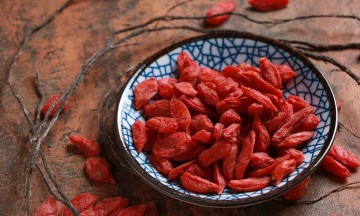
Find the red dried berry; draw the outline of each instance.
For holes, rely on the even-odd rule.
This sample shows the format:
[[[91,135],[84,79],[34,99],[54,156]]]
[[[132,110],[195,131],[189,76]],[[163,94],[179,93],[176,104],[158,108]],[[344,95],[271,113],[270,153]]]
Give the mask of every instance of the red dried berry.
[[[238,180],[232,180],[228,182],[228,186],[233,190],[239,192],[246,192],[259,190],[266,187],[270,181],[271,180],[270,177],[266,176],[264,177],[257,177],[244,179]]]
[[[310,183],[310,176],[309,176],[306,178],[300,183],[295,187],[284,194],[284,199],[294,201],[300,199],[304,194],[307,188],[309,183]]]
[[[143,107],[147,104],[150,99],[158,93],[158,87],[157,82],[155,78],[151,78],[148,80],[146,80],[140,83],[136,86],[134,90],[135,102],[135,109],[139,109]]]
[[[146,105],[145,108],[145,113],[148,118],[159,117],[171,117],[170,110],[170,100],[168,99],[161,99],[159,100],[158,100]]]
[[[170,99],[174,94],[175,96],[176,90],[174,84],[176,83],[176,79],[172,78],[163,78],[159,80],[157,80],[159,94],[162,98],[166,98]]]
[[[238,113],[237,113],[232,109],[228,109],[230,110],[225,111],[220,118],[219,122],[225,126],[228,126],[234,123],[242,124],[242,120]]]
[[[71,204],[75,207],[78,212],[82,212],[91,207],[95,204],[97,200],[97,196],[91,194],[85,193],[84,193],[76,195],[71,201]],[[71,216],[73,215],[70,210],[66,207],[64,207],[60,215],[63,216]]]
[[[136,150],[140,153],[144,147],[146,142],[147,142],[147,135],[146,131],[145,124],[139,120],[137,120],[132,126],[133,140]],[[98,155],[93,155],[96,156]]]
[[[101,150],[101,148],[99,144],[93,141],[79,135],[71,135],[69,138],[69,139],[73,145],[75,145],[79,150],[83,152],[88,156],[90,157],[97,156],[100,154]]]
[[[223,23],[230,18],[230,14],[226,15],[216,16],[213,15],[224,14],[222,13],[233,12],[236,8],[236,2],[234,1],[221,1],[216,3],[206,12],[206,16],[210,17],[209,18],[207,18],[204,20],[206,24],[212,25],[214,26],[219,25]],[[210,16],[215,16],[213,17]]]
[[[100,157],[90,157],[85,161],[85,166],[86,172],[91,179],[97,182],[103,183],[107,183],[115,185],[116,183],[115,179],[112,177],[110,165],[104,158]]]
[[[160,133],[172,133],[176,131],[177,131],[178,127],[177,121],[173,118],[165,117],[156,117],[149,119],[146,123],[146,127],[150,128],[159,132]]]
[[[61,96],[60,94],[56,94],[51,97],[46,101],[45,102],[41,110],[41,111],[44,117],[48,111],[52,106],[60,97]],[[60,105],[62,102],[61,100],[53,109],[49,115],[49,117],[54,117],[55,114],[60,107]],[[64,111],[69,105],[70,101],[68,100],[65,104],[63,108]]]
[[[288,0],[248,0],[249,3],[253,8],[257,10],[266,12],[267,11],[271,11],[281,9],[287,6],[288,2]]]
[[[60,214],[62,207],[62,206],[61,202],[57,200],[52,196],[51,196],[43,202],[37,209],[34,214],[34,216],[43,216],[58,215]]]

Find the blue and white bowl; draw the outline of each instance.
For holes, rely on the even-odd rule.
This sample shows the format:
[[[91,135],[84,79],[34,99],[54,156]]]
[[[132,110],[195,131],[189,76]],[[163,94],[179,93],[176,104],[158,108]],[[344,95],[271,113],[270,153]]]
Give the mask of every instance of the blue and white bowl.
[[[338,115],[334,95],[327,81],[319,70],[304,56],[292,48],[277,41],[248,33],[232,32],[226,31],[187,39],[162,50],[149,58],[137,68],[124,87],[116,111],[116,122],[119,145],[124,157],[135,172],[154,188],[169,196],[182,201],[197,205],[215,207],[235,207],[250,205],[270,200],[279,196],[295,186],[314,171],[319,165],[331,146],[336,133]],[[314,136],[302,150],[305,156],[304,162],[296,168],[296,170],[276,186],[268,186],[261,190],[243,193],[239,193],[227,188],[221,195],[213,194],[206,195],[193,193],[182,188],[177,181],[170,180],[156,170],[150,161],[150,155],[144,152],[137,154],[132,138],[131,125],[138,119],[145,120],[142,112],[134,109],[134,87],[141,82],[152,77],[159,79],[165,77],[178,77],[177,58],[184,49],[201,65],[212,68],[218,71],[229,65],[235,65],[242,62],[257,66],[259,57],[267,56],[274,64],[288,64],[296,73],[296,77],[285,83],[284,93],[285,97],[291,94],[296,95],[304,99],[315,108],[315,113],[320,120]]]

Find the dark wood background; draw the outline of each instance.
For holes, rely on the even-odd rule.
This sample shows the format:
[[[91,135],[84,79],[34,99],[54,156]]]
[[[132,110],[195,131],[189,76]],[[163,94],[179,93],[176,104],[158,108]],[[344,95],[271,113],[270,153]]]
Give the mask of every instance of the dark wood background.
[[[312,205],[292,205],[273,201],[245,208],[225,209],[213,209],[194,206],[166,197],[143,182],[140,178],[117,165],[115,160],[106,149],[103,154],[110,160],[118,182],[117,186],[93,183],[86,177],[83,169],[85,158],[75,150],[67,147],[69,133],[79,133],[102,144],[105,142],[96,126],[98,105],[101,99],[109,89],[120,86],[119,74],[127,68],[172,43],[197,34],[182,30],[178,31],[166,31],[140,36],[128,42],[139,45],[120,49],[107,54],[91,71],[72,98],[72,103],[68,110],[62,114],[45,141],[44,146],[51,168],[65,193],[70,197],[82,192],[96,193],[100,198],[120,195],[130,198],[132,205],[154,199],[157,203],[162,215],[360,215],[360,191],[355,188],[342,191]],[[29,42],[19,60],[13,75],[16,90],[30,111],[31,116],[35,116],[36,107],[39,100],[34,87],[34,71],[39,68],[46,96],[61,92],[74,78],[84,61],[105,44],[114,30],[122,28],[129,24],[138,24],[156,16],[164,15],[168,9],[180,1],[159,0],[155,1],[123,0],[78,0],[66,9],[49,24],[34,35]],[[9,67],[27,28],[32,27],[41,22],[62,5],[65,1],[29,1],[19,0],[17,1],[1,1],[0,14],[0,185],[0,215],[21,215],[24,198],[24,165],[28,156],[28,136],[29,128],[16,100],[12,95],[7,82]],[[301,21],[270,27],[251,23],[238,17],[232,18],[219,28],[241,31],[247,31],[273,38],[292,39],[328,44],[359,42],[360,30],[360,21],[328,18]],[[349,14],[360,15],[360,0],[292,0],[286,9],[262,14],[251,10],[245,0],[237,0],[238,5],[237,10],[257,19],[267,20],[314,14]],[[360,134],[359,89],[357,83],[342,72],[330,72],[334,67],[319,62],[315,62],[328,79],[342,107],[339,117],[340,121],[355,134]],[[308,200],[316,198],[347,182],[360,181],[359,170],[344,182],[326,173],[320,168],[314,175],[304,199]],[[173,15],[202,15],[215,1],[192,1],[172,11]],[[35,170],[32,180],[32,192],[31,205],[33,209],[49,196],[48,192],[39,174]],[[326,53],[346,65],[358,74],[360,69],[359,50]],[[346,147],[360,156],[359,139],[345,130],[340,130],[337,135],[335,142]],[[202,20],[175,23],[202,26]]]

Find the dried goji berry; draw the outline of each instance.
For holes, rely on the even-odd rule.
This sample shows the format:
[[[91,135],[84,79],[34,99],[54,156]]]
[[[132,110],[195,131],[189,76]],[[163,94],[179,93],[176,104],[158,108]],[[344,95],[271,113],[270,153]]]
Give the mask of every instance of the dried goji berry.
[[[270,99],[270,98],[257,91],[254,89],[248,88],[244,86],[241,86],[241,90],[242,90],[245,96],[252,98],[264,106],[267,110],[275,112],[277,111],[277,109]]]
[[[144,151],[149,152],[151,151],[153,146],[156,141],[157,137],[157,131],[149,128],[146,128],[146,132],[147,140],[143,148]]]
[[[284,198],[287,200],[291,200],[293,201],[297,200],[301,198],[305,192],[307,188],[309,183],[310,183],[310,176],[308,176],[300,183],[295,187],[284,194]]]
[[[144,147],[144,146],[147,141],[147,135],[145,125],[142,121],[138,120],[133,123],[132,128],[133,140],[136,150],[140,153]],[[95,155],[93,156],[98,156],[96,155]]]
[[[247,71],[255,72],[259,74],[261,74],[261,70],[257,67],[252,66],[244,62],[243,63],[239,63],[236,67],[242,70],[242,71],[249,72]]]
[[[272,142],[276,143],[281,141],[288,136],[289,136],[294,129],[295,128],[304,122],[305,122],[306,118],[313,112],[313,108],[311,107],[307,107],[303,109],[294,114],[280,129],[275,132],[271,140],[272,140]]]
[[[219,186],[212,182],[197,176],[191,174],[187,172],[184,172],[180,178],[182,186],[186,189],[193,192],[198,193],[208,193],[213,192],[220,193],[220,189],[221,190]]]
[[[223,139],[222,139],[216,142],[208,149],[199,154],[198,162],[201,166],[205,166],[205,167],[210,165],[214,162],[225,157],[230,151],[231,147],[235,142],[236,144],[236,138],[232,137],[233,138]]]
[[[192,164],[196,163],[196,159],[194,159],[186,163],[182,164],[179,166],[178,166],[170,171],[168,177],[171,179],[175,179],[184,173],[186,169],[192,165]]]
[[[251,158],[255,144],[256,135],[254,131],[251,131],[244,140],[242,144],[241,150],[238,157],[236,162],[234,171],[235,175],[235,179],[243,179],[245,171],[247,168]]]
[[[144,111],[145,109],[145,113],[148,118],[159,117],[171,117],[170,110],[170,100],[168,99],[160,99],[162,100],[158,100],[146,105]]]
[[[249,163],[249,167],[252,168],[263,168],[268,166],[274,163],[275,161],[274,159],[270,157],[267,153],[263,152],[256,152],[251,155],[251,158]]]
[[[242,124],[242,120],[238,113],[237,113],[232,109],[228,109],[230,110],[225,111],[220,118],[219,122],[225,126],[228,126],[234,123]]]
[[[216,123],[214,127],[213,136],[213,137],[217,142],[220,139],[223,133],[224,127],[225,126],[220,123]]]
[[[180,74],[178,81],[179,82],[188,82],[192,84],[193,85],[195,84],[197,79],[199,75],[200,70],[200,66],[195,62],[192,62],[189,66],[185,67]]]
[[[172,133],[176,131],[177,131],[178,127],[177,121],[173,118],[165,117],[156,117],[149,119],[146,123],[146,127],[156,130],[160,133]]]
[[[95,204],[97,200],[97,196],[90,194],[86,193],[82,193],[75,196],[71,201],[72,205],[75,207],[78,212],[82,212],[91,207]],[[61,216],[71,216],[73,215],[69,209],[65,207],[63,210],[62,209]]]
[[[191,116],[189,111],[185,104],[180,100],[174,97],[173,97],[170,102],[170,110],[171,116],[175,119],[178,124],[178,127],[183,130],[186,130],[190,124],[191,122]]]
[[[205,114],[209,117],[213,119],[217,119],[218,117],[217,113],[212,110],[211,109],[211,108],[204,104],[200,99],[201,98],[195,97],[191,98],[184,95],[183,94],[180,98],[188,108],[203,114]]]
[[[344,147],[335,144],[334,143],[328,153],[329,157],[330,156],[345,166],[350,169],[354,169],[360,166],[360,161],[358,157],[347,150],[343,148]]]
[[[90,157],[86,160],[85,165],[86,173],[88,174],[91,179],[97,182],[113,184],[113,185],[117,183],[116,182],[114,178],[112,177],[110,165],[104,158],[100,157]]]
[[[163,135],[159,135],[154,145],[153,144],[152,152],[156,154],[157,156],[166,158],[170,158],[185,151],[186,150],[188,145],[191,141],[191,137],[187,134],[184,132],[175,132],[175,133]]]
[[[239,86],[239,84],[235,82],[232,78],[228,77],[229,78],[225,78],[223,81],[219,82],[218,86],[218,90],[220,94],[224,97],[233,92],[237,90]]]
[[[341,177],[345,178],[350,176],[350,171],[343,165],[339,162],[330,156],[328,154],[323,160],[321,165],[322,165],[323,168],[329,172],[340,177]]]
[[[212,89],[205,84],[201,82],[197,85],[197,89],[199,96],[204,102],[205,103],[209,105],[215,106],[220,100],[220,98],[216,90]]]
[[[270,99],[277,108],[279,105],[279,99],[276,95],[268,93],[264,93],[264,95],[265,95],[270,98]]]
[[[205,130],[201,130],[197,132],[192,136],[192,139],[200,143],[205,144],[211,144],[212,142],[212,134],[209,132]]]
[[[287,3],[288,5],[288,0],[248,0],[249,4],[255,9],[261,11],[268,11],[277,10],[286,7]]]
[[[215,25],[219,25],[223,23],[230,18],[230,14],[226,15],[216,16],[215,15],[221,14],[229,12],[233,12],[236,8],[236,2],[234,1],[221,1],[216,3],[211,7],[211,8],[207,10],[206,15],[209,17],[204,20],[206,24],[209,24],[215,26]],[[213,16],[215,17],[210,17]]]
[[[166,175],[168,175],[171,170],[173,169],[173,165],[170,160],[166,159],[167,158],[157,156],[155,153],[152,153],[150,157],[150,159],[151,163],[155,166],[157,170]]]
[[[251,177],[261,177],[270,175],[273,170],[280,164],[284,161],[289,159],[291,157],[288,155],[286,155],[281,157],[275,158],[275,162],[272,164],[266,167],[252,170],[247,176],[248,178]]]
[[[300,110],[310,106],[305,100],[295,95],[291,95],[287,98],[287,102],[291,104],[293,107],[293,111],[296,112],[300,111]]]
[[[119,212],[128,205],[129,201],[128,199],[121,197],[115,197],[111,198],[106,198],[104,199],[99,203],[94,206],[93,206],[82,212],[81,213],[80,215],[83,216],[98,216],[102,215],[103,216],[110,215],[119,211]]]
[[[293,109],[291,104],[290,104],[283,98],[279,100],[279,111],[273,118],[266,122],[266,124],[265,124],[269,133],[271,134],[278,130],[279,129],[285,124],[288,119],[292,117],[293,113]]]
[[[223,162],[223,170],[224,176],[227,182],[228,181],[234,179],[234,169],[236,161],[238,154],[238,148],[236,144],[233,144],[228,154],[224,157]]]
[[[179,153],[172,157],[171,159],[175,161],[187,161],[197,157],[200,153],[206,149],[203,145],[199,145],[198,143],[193,141],[188,144],[186,149],[185,151],[181,151],[181,153]]]
[[[263,57],[259,59],[259,63],[262,74],[266,81],[267,81],[276,88],[280,89],[282,86],[282,84],[280,76],[276,66],[272,63],[265,57]]]
[[[61,202],[57,200],[52,196],[51,196],[43,202],[37,209],[34,214],[34,216],[43,216],[58,215],[60,214],[62,207],[62,206]]]
[[[228,110],[232,109],[233,110],[237,112],[240,112],[243,106],[244,106],[238,98],[228,97],[224,99],[223,100],[216,104],[216,108],[220,114],[222,114]]]
[[[193,97],[197,95],[197,92],[189,82],[177,82],[179,83],[175,83],[175,87],[180,93],[185,95],[188,96]]]
[[[278,154],[279,156],[283,156],[287,154],[288,155],[290,156],[290,159],[294,159],[296,162],[296,164],[297,166],[301,164],[302,162],[303,164],[304,158],[305,160],[303,152],[299,150],[292,148],[284,149],[280,148],[279,150],[278,148]]]
[[[227,182],[225,180],[222,170],[221,170],[218,162],[215,162],[213,166],[214,166],[214,183],[216,183],[219,187],[220,188],[218,192],[218,194],[221,194],[226,186],[227,184]]]
[[[223,130],[223,132],[222,136],[225,138],[229,138],[234,137],[236,138],[240,136],[240,132],[241,126],[240,124],[233,123],[235,124],[232,124]]]
[[[256,115],[253,122],[252,127],[253,130],[256,134],[256,138],[254,150],[256,152],[267,152],[268,149],[270,144],[270,136],[265,126],[258,115]]]
[[[44,117],[48,111],[53,104],[59,99],[61,95],[59,94],[55,94],[47,100],[45,102],[41,110],[41,111]],[[53,109],[51,113],[50,112],[49,117],[53,117],[57,111],[60,107],[61,102],[62,104],[62,99]],[[70,101],[68,100],[67,100],[63,108],[64,111],[69,105]]]
[[[135,109],[139,109],[146,105],[151,98],[156,95],[158,91],[158,87],[157,82],[155,78],[151,78],[148,80],[146,80],[140,83],[136,86],[134,90],[135,102]]]
[[[205,67],[201,67],[200,69],[199,76],[200,81],[207,83],[207,82],[216,84],[217,86],[222,82],[226,79],[225,78],[222,73],[219,72],[209,68]]]
[[[186,173],[187,172],[193,175],[198,176],[209,181],[213,181],[213,177],[214,173],[213,168],[212,166],[203,167],[198,164],[192,164],[191,166],[186,169]]]
[[[183,51],[179,54],[178,59],[178,63],[179,73],[181,74],[183,72],[184,68],[188,67],[195,62],[194,61],[185,51]]]
[[[146,207],[147,207],[146,205],[142,204],[138,205],[135,205],[125,208],[122,210],[120,212],[117,216],[145,216]]]
[[[226,77],[230,77],[236,80],[237,80],[239,76],[238,74],[242,72],[238,67],[234,66],[227,66],[220,72]]]
[[[238,180],[232,180],[228,182],[228,186],[233,190],[239,192],[245,192],[259,190],[266,187],[270,181],[271,180],[270,177],[266,176],[264,177],[257,177],[244,179]]]
[[[310,114],[303,123],[296,127],[293,132],[306,131],[311,131],[315,129],[319,124],[320,122],[319,118],[315,115],[314,114]]]
[[[295,77],[296,74],[289,66],[285,65],[276,65],[276,67],[278,71],[282,81],[284,82],[294,77]]]
[[[290,174],[295,171],[296,166],[296,162],[294,159],[290,159],[284,161],[277,166],[275,168],[271,173],[271,179],[274,180],[274,184],[277,185],[282,181],[284,177]]]
[[[212,131],[214,126],[213,125],[212,121],[205,115],[203,114],[197,114],[191,121],[191,127],[197,131],[204,130],[208,131]]]
[[[312,138],[314,134],[314,131],[302,131],[304,132],[299,132],[292,134],[287,137],[282,141],[278,143],[274,143],[273,145],[279,148],[295,148],[299,147],[305,142],[306,142]]]
[[[254,103],[249,106],[248,105],[248,110],[247,110],[249,115],[253,117],[256,117],[254,116],[258,115],[262,117],[265,116],[266,110],[265,110],[263,105],[256,103]]]
[[[90,157],[99,155],[101,151],[101,148],[99,144],[93,141],[79,135],[72,135],[68,137],[70,138],[69,139],[73,145],[74,145],[80,150]]]
[[[229,98],[240,98],[243,94],[242,90],[239,88],[236,89],[236,90],[230,93],[225,97]]]
[[[175,96],[176,90],[174,84],[176,83],[176,79],[172,78],[170,78],[166,77],[159,80],[157,80],[159,94],[162,98],[166,98],[170,99],[174,94]]]

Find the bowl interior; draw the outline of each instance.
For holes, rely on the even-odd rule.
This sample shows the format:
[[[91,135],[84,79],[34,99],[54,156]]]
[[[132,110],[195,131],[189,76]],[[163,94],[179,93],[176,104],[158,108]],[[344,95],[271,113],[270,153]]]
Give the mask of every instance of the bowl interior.
[[[327,82],[320,72],[305,58],[287,47],[265,38],[246,35],[228,35],[221,35],[203,36],[182,42],[166,49],[155,55],[137,70],[127,83],[120,99],[116,116],[121,148],[131,166],[149,183],[160,191],[178,199],[200,205],[215,206],[238,206],[252,204],[270,199],[280,195],[297,184],[315,168],[329,148],[331,144],[336,131],[337,113],[333,94]],[[157,171],[149,159],[149,154],[143,152],[138,154],[133,144],[132,138],[131,125],[138,119],[145,121],[142,111],[134,110],[134,96],[133,91],[135,86],[144,80],[154,77],[158,79],[165,77],[178,77],[177,57],[183,50],[187,51],[199,64],[220,71],[228,65],[235,65],[242,62],[257,66],[259,57],[267,56],[274,64],[288,64],[296,73],[296,77],[285,83],[283,91],[285,96],[292,94],[301,97],[314,107],[316,116],[320,119],[320,123],[316,129],[314,136],[302,150],[305,156],[305,161],[297,167],[295,171],[287,177],[277,186],[270,186],[258,191],[243,193],[234,192],[230,189],[225,189],[221,195],[213,194],[204,195],[193,193],[183,189],[177,181],[172,181]]]

